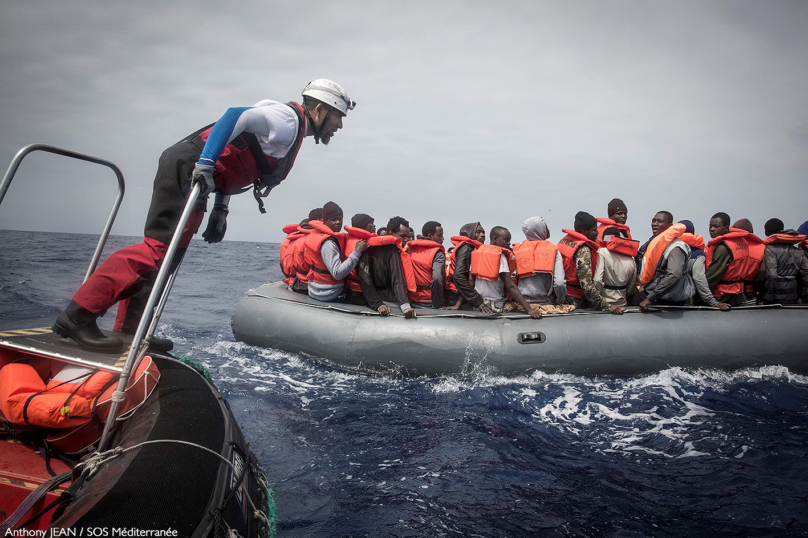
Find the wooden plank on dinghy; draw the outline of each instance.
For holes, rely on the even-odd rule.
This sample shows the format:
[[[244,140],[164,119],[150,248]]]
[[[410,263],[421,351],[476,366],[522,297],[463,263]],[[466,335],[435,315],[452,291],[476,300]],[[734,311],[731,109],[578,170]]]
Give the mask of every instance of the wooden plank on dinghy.
[[[0,331],[0,347],[19,351],[27,354],[50,358],[61,361],[113,372],[120,373],[125,363],[131,343],[132,335],[128,335],[105,330],[101,331],[108,336],[115,336],[125,341],[125,350],[120,354],[108,354],[85,350],[72,340],[58,336],[49,328],[32,328],[26,329]]]

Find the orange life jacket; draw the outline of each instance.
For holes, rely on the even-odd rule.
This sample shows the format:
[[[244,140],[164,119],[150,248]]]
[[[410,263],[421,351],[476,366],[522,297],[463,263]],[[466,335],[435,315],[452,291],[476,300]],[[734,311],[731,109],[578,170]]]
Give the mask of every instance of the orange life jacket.
[[[605,243],[601,242],[602,248],[606,248],[610,251],[627,256],[634,257],[637,255],[639,247],[639,241],[628,239],[618,236],[611,236],[610,240]]]
[[[54,428],[71,428],[87,423],[95,415],[106,422],[112,392],[116,389],[118,375],[110,372],[75,366],[49,359],[37,357],[27,362],[13,362],[0,368],[0,412],[5,419],[14,424]],[[127,405],[128,393],[118,408],[117,416],[131,410],[135,404]],[[143,397],[148,397],[159,379],[159,372],[154,364],[152,371],[153,382],[149,391]],[[136,370],[141,370],[143,364],[153,364],[149,356],[140,361]],[[133,379],[137,379],[138,374],[133,372]],[[47,384],[43,379],[43,375],[48,379]]]
[[[455,271],[456,257],[456,253],[459,247],[464,244],[470,244],[475,250],[483,244],[480,242],[464,236],[452,236],[450,239],[454,247],[447,261],[446,268],[446,289],[454,291],[458,291],[453,281],[453,276]]]
[[[704,238],[700,235],[697,234],[683,233],[679,238],[692,248],[690,249],[705,250],[705,245]]]
[[[717,247],[721,244],[726,244],[731,254],[732,260],[719,282],[711,291],[716,298],[729,294],[739,294],[743,292],[745,287],[743,282],[747,269],[747,259],[749,255],[749,248],[745,238],[749,234],[745,231],[736,229],[711,240],[708,244],[705,252],[707,269],[711,264],[713,255]]]
[[[745,292],[751,296],[755,294],[755,288],[754,284],[761,264],[763,262],[765,251],[765,245],[764,241],[754,234],[750,232],[745,238],[749,248],[749,255],[747,259],[744,280],[745,288]],[[733,228],[730,228],[730,232],[737,230]]]
[[[302,235],[289,244],[289,255],[291,259],[289,268],[294,272],[291,277],[292,281],[296,278],[304,285],[308,283],[308,272],[309,268],[305,261],[305,238],[314,231],[313,228],[308,228],[298,227],[298,230]]]
[[[380,246],[392,244],[396,242],[397,238],[391,235],[383,236],[379,236],[364,229],[346,226],[344,228],[348,234],[346,238],[345,244],[343,252],[346,258],[355,250],[357,243],[361,240],[365,240],[370,247]],[[354,269],[347,278],[347,285],[350,290],[357,292],[361,292],[361,288],[357,271]]]
[[[344,228],[347,233],[344,250],[343,253],[347,258],[355,249],[357,243],[362,240],[368,241],[372,237],[377,237],[375,234],[363,229],[345,225]],[[351,272],[347,278],[347,287],[354,292],[361,292],[358,274],[356,268]]]
[[[429,239],[417,239],[408,242],[407,246],[407,250],[411,263],[416,286],[415,292],[409,294],[409,297],[412,302],[423,303],[432,303],[431,289],[432,279],[432,267],[435,256],[439,251],[445,253],[445,248],[436,242]]]
[[[470,273],[476,278],[495,282],[499,280],[499,272],[501,256],[505,255],[508,262],[509,271],[512,277],[516,269],[516,261],[511,251],[495,245],[485,244],[473,251],[471,257]]]
[[[313,232],[308,235],[304,240],[304,262],[309,269],[306,279],[324,285],[336,285],[344,283],[344,280],[336,280],[325,265],[320,250],[323,242],[332,238],[336,239],[339,246],[340,255],[344,249],[346,234],[333,231],[321,221],[316,220],[312,220],[308,223],[313,227]]]
[[[546,240],[527,240],[513,245],[513,254],[515,258],[518,278],[525,278],[539,273],[543,273],[553,275],[554,272],[557,249],[556,245]]]
[[[287,234],[285,238],[280,245],[279,254],[281,270],[284,275],[284,282],[290,285],[295,276],[294,265],[294,258],[291,248],[291,244],[298,239],[307,235],[299,231],[299,224],[290,224],[283,227],[283,232]]]
[[[585,295],[580,285],[576,267],[573,257],[577,250],[584,246],[589,247],[591,252],[591,268],[593,276],[596,268],[598,245],[581,234],[572,230],[562,229],[567,235],[562,238],[558,244],[558,250],[561,255],[565,272],[565,277],[567,285],[567,295],[581,299],[585,299]]]
[[[646,287],[654,277],[658,263],[665,251],[674,239],[678,238],[685,232],[685,225],[676,223],[672,225],[651,240],[643,256],[643,260],[641,272],[639,280]]]
[[[763,241],[765,245],[772,244],[791,244],[800,246],[799,244],[807,240],[805,235],[794,235],[782,233],[774,234],[769,236]]]
[[[597,229],[598,233],[597,242],[599,243],[603,241],[603,235],[605,231],[609,228],[616,228],[626,233],[627,239],[631,240],[632,239],[629,227],[623,224],[620,224],[611,219],[607,218],[598,218],[596,219],[600,224]]]

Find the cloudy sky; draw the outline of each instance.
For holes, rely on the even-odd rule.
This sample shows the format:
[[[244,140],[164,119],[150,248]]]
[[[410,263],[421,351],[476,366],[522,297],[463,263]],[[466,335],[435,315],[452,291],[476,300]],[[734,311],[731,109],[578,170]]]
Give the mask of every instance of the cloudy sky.
[[[609,199],[620,196],[629,207],[629,224],[638,238],[650,236],[650,218],[661,208],[692,221],[706,235],[708,218],[717,211],[751,219],[758,233],[767,219],[776,216],[793,228],[808,219],[808,1],[617,1],[267,2],[97,2],[73,1],[0,2],[0,162],[5,168],[19,148],[37,141],[108,159],[121,166],[128,186],[114,234],[141,235],[159,154],[168,146],[218,117],[230,106],[248,106],[264,98],[292,101],[313,78],[333,78],[359,103],[328,148],[307,139],[290,177],[268,198],[268,214],[260,215],[250,193],[233,198],[227,240],[280,241],[282,226],[305,217],[310,209],[333,199],[350,215],[359,212],[372,214],[380,226],[395,214],[408,218],[417,231],[427,219],[443,222],[448,240],[466,222],[481,220],[486,229],[503,224],[521,241],[520,223],[529,216],[544,216],[556,241],[579,209],[604,217]],[[101,230],[115,194],[114,176],[106,169],[38,153],[23,165],[0,210],[0,228],[91,233]]]

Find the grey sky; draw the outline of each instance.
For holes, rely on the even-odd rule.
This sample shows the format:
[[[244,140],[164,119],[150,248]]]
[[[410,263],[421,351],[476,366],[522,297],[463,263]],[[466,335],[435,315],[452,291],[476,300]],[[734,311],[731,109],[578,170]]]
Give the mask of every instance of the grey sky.
[[[634,236],[647,238],[653,213],[662,208],[696,223],[697,231],[706,235],[708,218],[717,211],[751,219],[761,236],[764,221],[777,215],[791,228],[807,220],[808,120],[808,1],[700,1],[484,2],[3,2],[0,6],[0,164],[4,169],[21,146],[39,141],[110,159],[121,167],[127,180],[127,193],[113,234],[141,235],[159,155],[166,147],[220,116],[228,106],[247,106],[263,98],[293,100],[310,79],[325,77],[338,81],[359,104],[327,148],[307,139],[289,178],[268,197],[268,214],[260,215],[250,193],[233,198],[226,237],[233,240],[280,241],[282,225],[301,220],[312,208],[334,199],[347,213],[369,212],[380,226],[397,213],[409,219],[417,232],[427,219],[443,222],[448,240],[466,222],[481,220],[486,229],[503,224],[521,241],[520,222],[533,214],[545,217],[556,241],[579,209],[604,217],[607,202],[616,195],[627,203]],[[0,211],[0,228],[97,233],[102,228],[115,192],[110,172],[37,154],[23,166]]]

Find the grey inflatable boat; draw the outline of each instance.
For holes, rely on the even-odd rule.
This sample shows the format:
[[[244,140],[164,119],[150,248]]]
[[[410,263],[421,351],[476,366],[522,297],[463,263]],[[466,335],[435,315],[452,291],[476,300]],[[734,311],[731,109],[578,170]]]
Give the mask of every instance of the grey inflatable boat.
[[[738,307],[729,312],[697,307],[665,307],[643,313],[631,308],[622,316],[583,310],[534,320],[523,314],[490,315],[474,312],[451,312],[419,308],[417,319],[405,319],[400,313],[385,318],[366,307],[320,302],[291,291],[280,281],[250,291],[237,304],[231,320],[234,337],[249,344],[305,354],[325,364],[360,371],[410,377],[467,374],[481,367],[503,375],[523,374],[538,370],[588,376],[599,375],[631,376],[657,372],[670,367],[735,369],[767,365],[782,365],[795,373],[808,374],[808,306]]]

